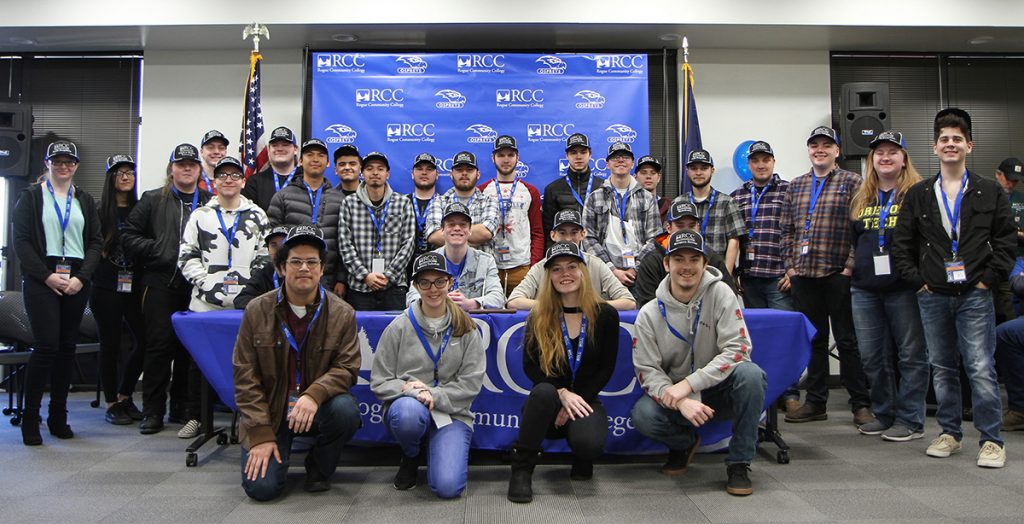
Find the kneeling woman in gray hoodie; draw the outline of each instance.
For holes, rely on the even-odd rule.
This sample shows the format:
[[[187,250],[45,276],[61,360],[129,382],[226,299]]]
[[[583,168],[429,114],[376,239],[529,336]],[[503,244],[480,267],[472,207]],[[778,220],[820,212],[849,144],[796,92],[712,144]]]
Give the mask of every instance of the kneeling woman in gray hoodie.
[[[486,363],[484,342],[473,320],[447,296],[452,279],[441,254],[430,252],[417,258],[413,266],[412,282],[418,289],[421,298],[414,302],[386,328],[377,345],[371,375],[371,390],[388,406],[385,423],[402,449],[403,457],[393,485],[400,491],[416,486],[418,467],[421,461],[421,446],[426,438],[429,486],[440,498],[456,498],[465,490],[467,480],[468,460],[474,417],[469,407],[481,389]]]

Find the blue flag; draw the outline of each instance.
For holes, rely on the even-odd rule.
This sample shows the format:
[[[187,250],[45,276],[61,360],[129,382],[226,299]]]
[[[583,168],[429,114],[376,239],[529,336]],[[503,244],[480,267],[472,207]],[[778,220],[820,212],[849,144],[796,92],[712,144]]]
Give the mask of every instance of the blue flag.
[[[683,112],[681,149],[682,157],[680,163],[681,167],[680,194],[688,193],[691,189],[690,180],[686,174],[685,163],[691,150],[703,149],[695,100],[693,92],[693,68],[686,62],[683,66]]]

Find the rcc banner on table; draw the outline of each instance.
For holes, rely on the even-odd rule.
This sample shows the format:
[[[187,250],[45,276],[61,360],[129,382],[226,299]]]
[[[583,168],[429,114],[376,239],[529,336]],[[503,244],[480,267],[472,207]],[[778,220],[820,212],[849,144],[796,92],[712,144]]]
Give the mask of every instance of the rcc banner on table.
[[[390,184],[397,192],[412,193],[411,173],[414,156],[426,151],[440,159],[438,186],[442,191],[450,187],[450,173],[453,155],[465,149],[477,155],[483,181],[495,176],[490,158],[495,138],[505,133],[516,138],[520,153],[519,175],[541,189],[567,170],[564,147],[566,138],[577,131],[588,135],[593,149],[592,169],[602,177],[607,175],[604,158],[609,144],[618,140],[631,144],[636,157],[649,153],[648,82],[648,56],[644,54],[516,54],[510,53],[396,54],[312,52],[311,136],[325,141],[332,150],[343,144],[354,143],[363,154],[377,150],[387,154],[391,168]],[[332,169],[328,169],[328,178],[338,183]]]

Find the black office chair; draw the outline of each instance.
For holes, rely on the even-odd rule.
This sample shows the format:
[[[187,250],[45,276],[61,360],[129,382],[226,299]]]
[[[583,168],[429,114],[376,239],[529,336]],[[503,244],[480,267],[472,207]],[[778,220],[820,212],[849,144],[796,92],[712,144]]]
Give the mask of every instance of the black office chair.
[[[16,426],[22,421],[24,397],[24,371],[27,366],[34,340],[23,302],[22,293],[17,291],[0,291],[0,341],[7,349],[0,351],[0,364],[5,370],[1,381],[8,392],[8,406],[2,410],[3,416],[11,416],[10,423]]]
[[[90,403],[91,407],[96,408],[100,406],[101,394],[101,375],[99,367],[100,349],[98,327],[90,306],[87,305],[82,318],[79,331],[80,334],[75,353],[78,356],[88,354],[94,354],[96,359],[96,398]],[[75,366],[81,379],[84,380],[85,375],[76,357]]]

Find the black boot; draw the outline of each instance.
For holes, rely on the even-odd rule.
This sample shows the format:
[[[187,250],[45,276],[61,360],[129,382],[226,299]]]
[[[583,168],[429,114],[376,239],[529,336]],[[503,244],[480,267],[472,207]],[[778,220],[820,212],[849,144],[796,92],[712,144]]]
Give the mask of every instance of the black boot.
[[[21,425],[21,431],[24,445],[29,446],[38,446],[42,444],[42,438],[40,432],[40,426],[41,420],[38,414],[31,415],[29,414],[24,414],[20,423]]]
[[[535,450],[529,450],[517,447],[512,450],[511,478],[510,478],[507,499],[512,502],[521,503],[526,503],[531,502],[533,498],[532,487],[532,476],[536,463],[538,459],[539,451]]]
[[[67,411],[65,406],[56,406],[50,405],[47,424],[50,434],[60,439],[69,439],[74,437],[74,433],[67,423]]]
[[[407,490],[416,486],[418,474],[418,468],[420,464],[422,453],[415,457],[408,457],[403,454],[397,474],[394,478],[393,485],[397,490]]]
[[[593,476],[593,461],[591,460],[583,459],[573,455],[572,460],[572,464],[570,474],[570,479],[579,481],[584,480],[590,480]]]

